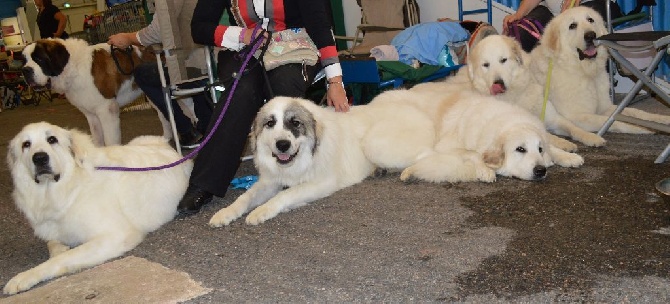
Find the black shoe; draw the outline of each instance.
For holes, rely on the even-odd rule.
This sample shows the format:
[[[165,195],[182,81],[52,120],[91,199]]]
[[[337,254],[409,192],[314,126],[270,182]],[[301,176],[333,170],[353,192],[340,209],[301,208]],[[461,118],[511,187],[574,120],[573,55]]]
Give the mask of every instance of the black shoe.
[[[190,130],[192,131],[180,134],[179,133],[180,143],[181,147],[184,149],[193,149],[198,147],[204,138],[204,136],[199,132],[195,130]]]
[[[186,192],[181,200],[178,205],[177,209],[180,214],[190,215],[199,212],[202,206],[212,201],[214,195],[190,183]]]

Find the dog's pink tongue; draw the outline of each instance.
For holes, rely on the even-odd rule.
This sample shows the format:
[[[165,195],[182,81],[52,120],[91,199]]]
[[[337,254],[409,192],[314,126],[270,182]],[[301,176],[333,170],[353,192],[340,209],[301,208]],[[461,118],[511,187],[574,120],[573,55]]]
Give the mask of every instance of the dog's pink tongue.
[[[290,157],[290,155],[285,153],[280,153],[282,154],[277,154],[277,158],[280,160],[285,161],[289,159]]]
[[[590,57],[595,56],[597,52],[596,48],[594,47],[590,47],[585,50],[584,49],[584,54]]]
[[[493,95],[501,94],[505,92],[505,89],[503,85],[495,83],[495,84],[492,85],[490,89],[490,94]]]

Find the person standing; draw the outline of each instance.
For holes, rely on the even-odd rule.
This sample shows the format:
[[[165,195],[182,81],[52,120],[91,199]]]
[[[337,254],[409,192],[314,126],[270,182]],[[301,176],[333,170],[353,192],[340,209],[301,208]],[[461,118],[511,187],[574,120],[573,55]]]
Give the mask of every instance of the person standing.
[[[329,16],[329,1],[323,0],[198,0],[191,23],[191,31],[193,39],[196,43],[226,48],[235,51],[239,51],[253,40],[254,28],[258,25],[269,31],[274,32],[289,29],[297,31],[305,31],[316,46],[320,54],[320,63],[312,66],[298,63],[286,64],[267,71],[267,81],[275,96],[303,97],[318,71],[324,68],[328,84],[327,93],[327,104],[334,107],[337,112],[348,112],[349,106],[342,80],[342,71],[340,66]],[[265,89],[266,85],[263,66],[254,64],[240,79],[221,122],[208,143],[204,145],[196,158],[188,189],[178,206],[180,212],[186,214],[198,212],[203,205],[211,201],[214,196],[223,197],[240,164],[240,157],[243,152],[254,118],[266,99],[271,97]],[[226,90],[215,108],[213,117],[219,116],[230,92]],[[231,59],[223,57],[220,51],[218,62],[220,72]],[[229,25],[223,25],[218,22],[227,19]],[[211,126],[216,119],[212,119]]]
[[[35,4],[37,8],[38,12],[36,21],[40,32],[40,36],[42,39],[47,38],[58,38],[67,39],[69,36],[65,29],[67,22],[67,18],[56,6],[52,4],[52,0],[35,0]]]

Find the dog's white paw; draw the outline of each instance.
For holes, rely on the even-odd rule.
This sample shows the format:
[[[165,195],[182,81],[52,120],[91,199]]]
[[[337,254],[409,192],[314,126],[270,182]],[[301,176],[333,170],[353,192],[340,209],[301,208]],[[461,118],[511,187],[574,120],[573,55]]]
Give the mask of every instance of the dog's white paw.
[[[235,211],[230,208],[224,208],[220,210],[210,219],[209,224],[212,227],[221,227],[225,225],[228,225],[233,221],[240,217],[239,216]]]
[[[582,137],[578,139],[579,141],[588,146],[597,147],[604,146],[606,142],[606,140],[602,137],[594,133],[586,132]]]
[[[554,162],[560,166],[565,167],[579,167],[584,164],[584,160],[583,157],[577,154],[573,153],[566,153],[566,154],[559,157],[559,158],[554,160]]]
[[[267,204],[265,204],[260,206],[255,209],[248,215],[246,219],[246,223],[250,225],[257,225],[262,223],[269,219],[273,218],[280,212],[274,208]]]
[[[400,180],[404,182],[411,182],[414,180],[412,167],[408,167],[401,172],[400,176]]]
[[[4,287],[3,292],[8,295],[13,295],[25,291],[29,289],[40,282],[44,279],[36,273],[32,269],[27,271],[20,273],[11,279]]]
[[[490,183],[496,181],[496,171],[488,167],[484,166],[485,167],[477,167],[476,172],[477,180]]]
[[[570,141],[552,134],[550,134],[550,138],[551,144],[560,149],[565,151],[572,152],[577,151],[578,146],[574,143]]]

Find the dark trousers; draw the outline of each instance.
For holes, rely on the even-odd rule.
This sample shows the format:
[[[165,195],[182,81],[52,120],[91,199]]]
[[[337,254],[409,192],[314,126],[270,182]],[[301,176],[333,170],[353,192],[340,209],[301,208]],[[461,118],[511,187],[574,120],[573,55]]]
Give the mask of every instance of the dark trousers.
[[[160,80],[158,68],[155,62],[145,62],[137,66],[134,71],[135,82],[156,107],[159,109],[166,119],[170,119]],[[210,118],[212,114],[212,110],[208,102],[204,93],[191,96],[194,103],[194,111],[198,121],[195,127],[200,132],[204,134],[209,123]],[[184,114],[176,100],[172,100],[172,105],[176,128],[178,133],[182,134],[190,132],[194,127],[190,118]],[[180,85],[184,88],[193,88],[200,87],[205,83],[201,82],[196,82]],[[169,83],[169,76],[166,69],[164,70],[167,83]]]
[[[190,183],[219,197],[224,196],[240,164],[240,158],[242,154],[256,114],[269,96],[266,88],[262,65],[256,65],[241,77],[233,94],[228,107],[217,129],[213,131],[211,139],[204,145],[195,159],[194,166],[190,179]],[[307,69],[307,80],[303,75],[303,69],[301,64],[288,64],[266,72],[270,85],[275,96],[303,97],[318,69],[314,66]],[[226,90],[215,107],[214,114],[210,124],[210,128],[215,124],[225,104],[231,89],[231,85],[226,85]],[[220,59],[219,66],[227,63]]]

